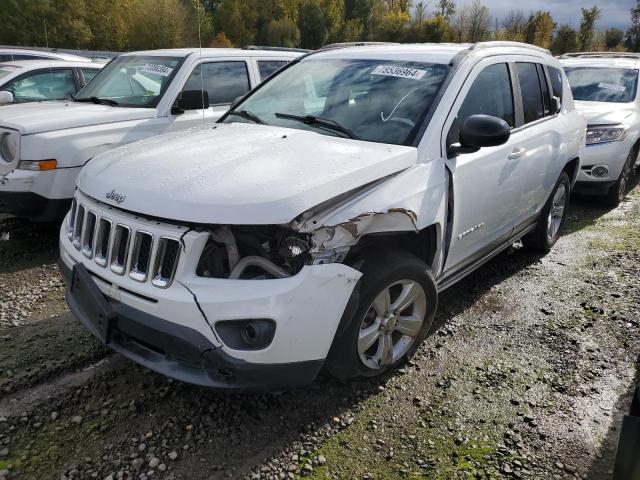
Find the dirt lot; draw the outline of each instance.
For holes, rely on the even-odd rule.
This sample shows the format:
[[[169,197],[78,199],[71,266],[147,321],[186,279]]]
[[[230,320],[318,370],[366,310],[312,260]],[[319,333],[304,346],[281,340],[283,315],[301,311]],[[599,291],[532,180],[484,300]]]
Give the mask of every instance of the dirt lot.
[[[323,377],[309,388],[276,394],[230,395],[206,391],[170,381],[108,352],[68,315],[56,266],[57,230],[10,219],[0,220],[0,479],[140,479],[295,478],[299,477],[344,479],[449,478],[609,478],[622,415],[628,410],[631,390],[637,380],[640,343],[640,187],[634,194],[619,208],[610,212],[587,200],[574,201],[565,234],[551,254],[541,259],[516,245],[443,295],[433,332],[412,363],[388,378],[343,384]]]

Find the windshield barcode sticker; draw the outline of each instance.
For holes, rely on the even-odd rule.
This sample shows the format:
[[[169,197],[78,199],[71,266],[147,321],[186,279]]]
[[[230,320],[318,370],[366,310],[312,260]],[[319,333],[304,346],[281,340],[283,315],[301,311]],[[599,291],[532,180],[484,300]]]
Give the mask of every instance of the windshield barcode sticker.
[[[156,74],[164,77],[169,76],[173,72],[173,68],[168,67],[164,65],[158,64],[145,64],[141,70],[142,73],[147,73]]]
[[[626,87],[612,84],[604,83],[599,83],[598,86],[599,88],[617,91],[620,92],[624,92],[626,91]]]
[[[424,77],[427,72],[426,70],[414,69],[415,68],[404,67],[393,65],[379,65],[370,73],[373,75],[392,76],[393,77],[414,79],[418,80]]]

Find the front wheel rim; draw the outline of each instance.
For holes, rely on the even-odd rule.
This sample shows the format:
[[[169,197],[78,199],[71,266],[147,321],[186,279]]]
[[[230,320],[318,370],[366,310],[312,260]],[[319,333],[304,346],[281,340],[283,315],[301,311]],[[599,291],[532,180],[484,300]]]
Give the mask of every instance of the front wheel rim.
[[[373,370],[380,370],[399,361],[410,350],[424,325],[427,305],[426,294],[421,284],[417,280],[404,279],[392,283],[383,289],[374,299],[366,311],[358,332],[357,349],[360,360],[367,367]]]
[[[565,206],[566,208],[567,190],[564,184],[560,184],[554,195],[548,219],[548,225],[547,234],[549,240],[553,240],[558,234],[560,230],[564,216]]]

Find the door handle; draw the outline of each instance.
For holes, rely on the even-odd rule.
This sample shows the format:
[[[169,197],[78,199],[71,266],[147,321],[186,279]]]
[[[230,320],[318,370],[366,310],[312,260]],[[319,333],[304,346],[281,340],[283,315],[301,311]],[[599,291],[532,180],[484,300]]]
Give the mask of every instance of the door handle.
[[[511,154],[508,155],[508,159],[513,160],[518,159],[522,157],[526,154],[527,150],[524,148],[518,148],[513,150]]]

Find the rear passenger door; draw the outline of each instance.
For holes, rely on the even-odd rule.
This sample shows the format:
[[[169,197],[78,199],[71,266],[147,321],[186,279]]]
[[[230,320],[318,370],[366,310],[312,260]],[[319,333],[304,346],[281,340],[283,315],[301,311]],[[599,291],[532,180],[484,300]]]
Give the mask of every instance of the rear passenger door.
[[[465,267],[493,249],[496,245],[507,239],[513,231],[521,200],[522,186],[526,179],[526,168],[519,161],[519,146],[513,137],[505,144],[497,147],[485,148],[473,153],[448,156],[447,165],[452,175],[454,195],[454,209],[451,240],[445,272],[452,272]],[[459,141],[460,130],[464,121],[471,115],[484,114],[504,119],[512,128],[516,126],[515,80],[512,69],[505,59],[486,59],[476,66],[462,88],[445,124],[444,148]]]
[[[203,89],[209,94],[209,108],[188,111],[176,116],[172,129],[181,129],[204,123],[211,123],[216,121],[227,111],[234,100],[248,92],[251,87],[248,63],[243,59],[226,59],[222,61],[210,61],[204,60],[194,67],[181,91]]]
[[[537,59],[529,59],[525,57],[518,61],[514,65],[517,76],[519,94],[521,105],[518,126],[513,132],[513,136],[523,153],[519,161],[528,173],[523,179],[520,216],[522,222],[532,221],[544,203],[557,178],[555,172],[562,147],[562,133],[565,127],[559,124],[561,120],[553,106],[553,87],[545,66]]]

